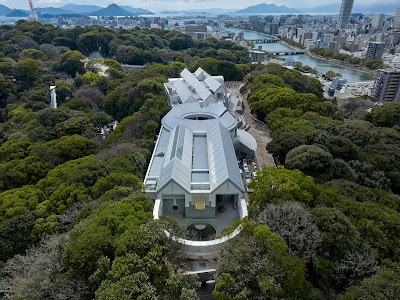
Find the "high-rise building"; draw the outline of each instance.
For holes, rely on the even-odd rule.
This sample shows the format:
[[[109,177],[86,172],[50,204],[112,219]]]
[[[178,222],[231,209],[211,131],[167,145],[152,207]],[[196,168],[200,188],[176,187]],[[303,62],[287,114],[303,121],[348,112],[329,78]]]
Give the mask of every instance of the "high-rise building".
[[[400,28],[400,8],[397,8],[395,18],[394,16],[393,28]]]
[[[340,29],[344,29],[348,23],[349,23],[353,5],[354,1],[355,0],[342,0],[340,11],[338,19],[338,28]]]
[[[381,59],[382,55],[384,51],[385,45],[384,43],[376,42],[369,42],[367,51],[366,58],[375,59]]]
[[[396,69],[380,69],[377,74],[374,85],[372,96],[376,98],[381,102],[394,101],[400,101],[400,70]]]
[[[382,29],[384,24],[385,18],[385,14],[378,14],[374,16],[372,23],[372,28],[378,29],[378,30]]]

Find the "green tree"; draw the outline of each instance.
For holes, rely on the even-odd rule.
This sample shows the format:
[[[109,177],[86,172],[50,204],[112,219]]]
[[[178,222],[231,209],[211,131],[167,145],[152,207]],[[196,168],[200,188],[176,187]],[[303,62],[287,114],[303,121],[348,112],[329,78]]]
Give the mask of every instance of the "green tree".
[[[358,284],[350,287],[340,298],[340,300],[384,300],[382,299],[393,300],[400,298],[400,265],[397,263],[386,262],[384,266],[375,274],[365,279]]]
[[[87,155],[94,154],[96,148],[96,144],[92,141],[82,136],[76,134],[71,136],[64,136],[57,140],[55,140],[47,144],[48,150],[48,155],[54,156],[58,158],[58,164],[65,162],[69,160],[80,158]]]
[[[55,82],[56,88],[57,101],[58,105],[60,105],[71,98],[74,91],[75,91],[75,87],[71,84],[64,80],[59,80]]]
[[[285,166],[289,169],[298,169],[308,175],[310,175],[319,180],[326,181],[332,178],[333,159],[331,154],[325,150],[318,146],[314,145],[302,145],[297,147],[290,150],[286,156],[285,162]]]
[[[140,178],[132,174],[128,173],[111,173],[104,178],[99,179],[93,187],[93,195],[98,198],[107,191],[110,190],[116,186],[123,186],[132,187],[136,190],[140,190],[143,187]]]
[[[283,239],[273,232],[266,225],[260,225],[256,227],[252,224],[248,224],[238,238],[229,242],[221,251],[221,253],[217,268],[217,281],[216,288],[213,292],[213,296],[219,299],[265,299],[306,298],[307,292],[307,283],[305,279],[305,264],[297,257],[288,253],[288,248]]]
[[[13,102],[14,94],[16,91],[16,86],[14,82],[9,78],[0,74],[0,109],[6,107],[8,103]]]
[[[331,70],[330,70],[326,72],[325,77],[326,78],[329,80],[331,80],[335,77],[339,77],[343,76],[339,73],[337,73]]]
[[[400,102],[388,102],[380,106],[376,106],[372,108],[371,112],[367,116],[367,120],[377,126],[392,127],[396,125],[400,125]]]
[[[33,83],[34,81],[38,79],[40,69],[42,68],[42,64],[37,60],[30,58],[25,58],[27,59],[22,59],[17,61],[16,66],[16,72],[17,78],[18,78],[29,83]]]
[[[97,74],[90,71],[82,75],[78,76],[75,80],[77,85],[79,86],[83,85],[90,86],[96,86],[102,77],[102,76]]]
[[[59,56],[59,64],[60,70],[68,74],[72,77],[76,77],[76,73],[83,74],[85,73],[84,64],[83,60],[86,58],[82,53],[76,50],[71,50],[63,53]]]
[[[297,201],[312,204],[320,194],[320,189],[314,182],[313,178],[305,175],[300,170],[289,170],[282,167],[274,168],[265,168],[259,171],[257,177],[253,179],[250,185],[254,190],[249,199],[249,209],[251,213],[257,214],[269,203],[280,203],[284,201]]]
[[[29,154],[29,147],[33,144],[31,140],[28,138],[22,138],[20,139],[16,139],[5,142],[0,148],[0,161],[5,162],[11,161],[17,159],[22,159],[28,156]]]
[[[346,161],[359,159],[359,150],[357,146],[349,139],[345,137],[339,136],[328,136],[325,145],[327,147],[334,158],[338,158],[342,159]]]
[[[360,235],[357,229],[345,215],[335,208],[322,207],[324,208],[315,208],[311,211],[314,221],[321,233],[322,239],[321,247],[320,251],[327,254],[327,257],[335,259],[336,258],[342,258],[346,251],[351,250],[360,242]]]
[[[37,60],[44,60],[48,57],[47,56],[43,51],[36,49],[25,49],[20,52],[20,58],[23,59],[29,58]]]

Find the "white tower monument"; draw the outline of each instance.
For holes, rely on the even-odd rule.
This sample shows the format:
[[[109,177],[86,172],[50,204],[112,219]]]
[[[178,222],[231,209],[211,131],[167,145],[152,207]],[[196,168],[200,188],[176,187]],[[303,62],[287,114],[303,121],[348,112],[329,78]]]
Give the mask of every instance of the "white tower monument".
[[[57,87],[55,86],[50,86],[51,103],[51,108],[57,108],[56,93],[55,88]]]

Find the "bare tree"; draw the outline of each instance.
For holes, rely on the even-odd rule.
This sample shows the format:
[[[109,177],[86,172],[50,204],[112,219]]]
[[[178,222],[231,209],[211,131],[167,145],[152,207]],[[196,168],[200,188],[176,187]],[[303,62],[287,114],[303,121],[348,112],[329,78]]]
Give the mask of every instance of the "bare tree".
[[[88,204],[88,200],[84,201],[83,201],[75,203],[69,208],[64,212],[61,214],[59,220],[61,224],[63,232],[65,232],[71,229],[74,225],[78,223],[78,219],[80,211]]]
[[[60,53],[60,50],[56,47],[54,45],[48,44],[41,44],[40,46],[40,50],[44,52],[51,60],[56,60],[58,57]]]
[[[109,159],[123,155],[124,153],[134,151],[138,149],[137,146],[132,143],[119,143],[121,144],[116,144],[102,150],[97,156],[100,160],[109,160]]]
[[[80,88],[72,95],[76,98],[81,98],[88,102],[90,106],[92,111],[98,111],[100,108],[105,96],[104,95],[98,88],[94,87],[92,87],[84,86]]]
[[[377,271],[379,267],[377,258],[378,254],[377,251],[366,244],[365,244],[360,247],[355,249],[348,250],[343,258],[339,261],[334,264],[334,273],[331,275],[339,281],[345,278],[351,283],[357,280],[365,277]]]
[[[282,205],[268,204],[262,212],[258,216],[256,221],[261,224],[265,224],[284,239],[288,246],[290,251],[307,262],[312,260],[316,255],[316,250],[321,241],[321,236],[316,225],[314,224],[310,213],[303,204],[288,201],[282,204]]]
[[[8,261],[3,271],[4,275],[4,279],[0,283],[0,287],[8,284],[9,290],[3,291],[5,299],[22,299],[39,300],[43,299],[56,300],[78,300],[84,298],[88,288],[84,282],[78,279],[69,278],[63,274],[65,269],[61,259],[62,252],[69,240],[69,236],[65,234],[61,235],[55,234],[45,238],[37,245],[28,250],[25,256],[19,255]]]

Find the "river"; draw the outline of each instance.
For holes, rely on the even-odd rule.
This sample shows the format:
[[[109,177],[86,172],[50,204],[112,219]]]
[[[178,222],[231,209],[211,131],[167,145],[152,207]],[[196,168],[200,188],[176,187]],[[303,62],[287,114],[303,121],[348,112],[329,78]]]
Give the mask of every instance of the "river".
[[[304,54],[299,55],[288,55],[282,57],[292,57],[296,61],[300,62],[304,65],[307,65],[316,69],[320,73],[324,74],[330,70],[334,71],[335,73],[339,73],[350,82],[358,82],[363,81],[374,80],[373,74],[369,74],[353,69],[331,64],[328,62],[321,59],[314,58]],[[244,34],[244,38],[249,40],[256,39],[264,39],[267,35],[251,31],[231,28],[227,28],[227,31],[232,32],[236,34],[243,30]],[[261,46],[264,51],[269,51],[292,50],[289,47],[281,43],[270,43],[268,44],[255,44],[256,47]]]

